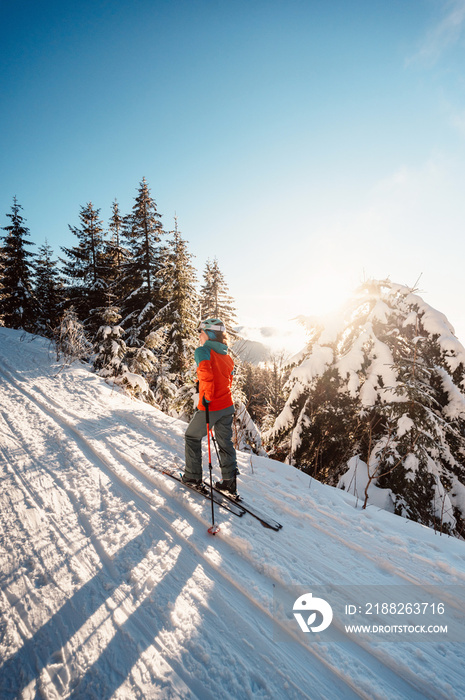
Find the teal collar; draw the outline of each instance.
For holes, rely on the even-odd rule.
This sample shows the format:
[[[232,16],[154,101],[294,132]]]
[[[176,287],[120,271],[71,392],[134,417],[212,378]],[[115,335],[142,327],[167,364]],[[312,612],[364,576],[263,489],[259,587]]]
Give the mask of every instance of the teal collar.
[[[216,341],[209,340],[204,343],[204,348],[209,348],[215,352],[219,354],[227,355],[228,350],[227,346],[223,343]]]

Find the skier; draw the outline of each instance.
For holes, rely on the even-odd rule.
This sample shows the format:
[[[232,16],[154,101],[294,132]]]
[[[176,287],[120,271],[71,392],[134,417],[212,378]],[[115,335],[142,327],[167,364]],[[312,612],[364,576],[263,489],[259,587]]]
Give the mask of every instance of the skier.
[[[210,428],[215,425],[215,434],[221,457],[222,480],[215,483],[216,487],[232,494],[236,494],[237,459],[232,439],[232,424],[234,412],[234,406],[231,393],[234,363],[228,352],[226,330],[221,320],[216,318],[211,318],[201,322],[199,327],[200,345],[195,352],[199,390],[199,400],[197,409],[187,428],[185,435],[185,471],[182,477],[182,482],[200,486],[202,482],[202,464],[201,441],[207,434],[206,414],[208,409]]]

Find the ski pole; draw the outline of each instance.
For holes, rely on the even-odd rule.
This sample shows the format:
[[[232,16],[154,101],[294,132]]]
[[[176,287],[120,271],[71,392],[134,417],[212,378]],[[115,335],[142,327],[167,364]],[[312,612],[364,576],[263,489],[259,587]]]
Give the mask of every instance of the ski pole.
[[[209,534],[215,535],[219,531],[219,527],[217,524],[215,527],[214,512],[213,487],[212,478],[212,466],[211,453],[210,436],[209,413],[209,409],[208,404],[205,400],[204,404],[206,412],[207,442],[208,446],[209,471],[210,479],[210,492],[211,502],[212,522],[212,526],[208,530]]]
[[[220,468],[221,468],[221,460],[220,458],[218,446],[214,432],[211,429],[211,438],[213,442],[215,450]]]

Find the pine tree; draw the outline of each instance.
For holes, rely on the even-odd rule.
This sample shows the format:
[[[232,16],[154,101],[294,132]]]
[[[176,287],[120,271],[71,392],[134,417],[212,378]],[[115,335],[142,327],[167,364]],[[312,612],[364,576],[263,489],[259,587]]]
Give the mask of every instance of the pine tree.
[[[171,238],[168,242],[164,265],[161,271],[162,284],[159,292],[165,304],[155,318],[154,323],[158,328],[157,335],[160,339],[154,352],[157,357],[157,364],[154,372],[151,386],[158,406],[163,410],[173,415],[181,416],[187,420],[194,413],[193,396],[195,392],[196,373],[193,358],[198,339],[197,331],[198,323],[198,297],[195,286],[196,282],[196,272],[191,262],[192,256],[188,251],[186,242],[182,237],[178,229],[177,220],[175,216],[175,230],[170,232]]]
[[[160,294],[161,278],[161,270],[164,264],[164,251],[161,243],[163,230],[156,204],[150,193],[146,180],[142,179],[131,215],[127,218],[125,233],[126,241],[131,256],[124,265],[123,285],[129,291],[123,302],[123,326],[129,330],[130,337],[129,341],[131,345],[143,345],[145,339],[154,328],[153,323],[154,318],[162,306],[162,302]]]
[[[108,306],[98,310],[100,311],[101,325],[98,329],[94,344],[94,354],[93,364],[95,371],[101,376],[108,378],[119,377],[129,370],[124,361],[127,353],[127,348],[123,339],[124,331],[119,324],[121,320],[121,316],[117,307],[113,306]]]
[[[2,228],[8,233],[0,237],[5,241],[2,252],[0,275],[0,317],[7,327],[34,331],[36,324],[37,305],[32,288],[32,264],[30,260],[34,254],[27,251],[25,246],[35,245],[26,239],[29,234],[29,230],[24,224],[25,220],[20,213],[21,208],[14,196],[11,214],[6,214],[12,223]]]
[[[70,230],[79,239],[79,244],[72,248],[61,247],[69,259],[64,261],[63,273],[71,281],[70,294],[71,301],[81,319],[89,323],[89,317],[92,310],[105,305],[105,293],[108,286],[105,273],[104,250],[103,246],[104,236],[103,222],[99,219],[100,209],[95,209],[91,201],[86,206],[82,206],[79,216],[81,223],[81,228],[69,226]],[[91,335],[95,333],[97,329],[91,322],[89,329]]]
[[[289,374],[285,369],[284,353],[272,355],[267,363],[261,363],[257,366],[249,362],[243,362],[243,391],[245,395],[245,403],[253,421],[264,430],[270,429],[285,405],[284,389],[285,381]]]
[[[149,346],[152,342],[152,348],[155,344],[154,333],[148,343],[141,346],[127,348],[126,360],[128,368],[128,371],[123,372],[122,378],[119,382],[131,395],[154,405],[156,403],[154,395],[150,387],[152,381],[154,370],[157,364],[157,358],[154,354]]]
[[[40,333],[48,337],[52,337],[54,328],[59,324],[59,320],[64,300],[64,286],[57,269],[58,262],[53,259],[53,251],[46,241],[39,249],[35,263],[35,293],[38,303],[38,309],[37,325]]]
[[[2,279],[3,277],[2,272],[3,268],[4,256],[4,252],[2,247],[0,245],[0,304],[4,298],[3,289]],[[0,326],[3,326],[4,324],[1,312],[0,313]]]
[[[92,346],[87,337],[83,324],[79,319],[73,307],[66,309],[60,321],[60,324],[54,330],[54,336],[58,361],[62,358],[65,364],[71,364],[75,361],[87,361],[91,354],[92,350]]]
[[[263,421],[264,424],[274,422],[283,409],[285,404],[284,387],[289,375],[289,371],[284,351],[272,355],[270,359],[266,364],[264,368],[265,378],[264,376],[266,406],[265,415]]]
[[[201,314],[201,318],[220,318],[225,325],[228,333],[233,339],[237,337],[237,333],[233,330],[236,323],[236,311],[233,298],[230,296],[227,284],[221,271],[220,271],[217,259],[212,260],[207,260],[203,276],[204,282],[200,292]]]
[[[118,202],[115,200],[112,205],[112,212],[109,225],[110,238],[104,243],[104,256],[106,271],[106,278],[108,285],[116,299],[121,300],[126,296],[129,290],[123,288],[123,274],[124,266],[128,259],[129,253],[122,243],[125,223],[125,219],[120,212]]]
[[[348,306],[337,329],[311,326],[309,343],[303,362],[292,371],[288,385],[288,399],[270,434],[275,456],[287,455],[287,459],[325,482],[355,491],[365,505],[384,488],[383,496],[394,512],[433,527],[455,534],[463,532],[465,508],[465,350],[455,336],[446,318],[427,304],[412,289],[383,280],[366,283]]]
[[[121,243],[122,239],[122,234],[124,222],[124,218],[121,216],[117,200],[115,199],[112,205],[112,214],[110,220],[109,228],[111,236],[109,247],[112,252],[112,256],[114,260],[115,267],[118,273],[120,272],[126,256],[126,251]]]
[[[175,230],[170,232],[171,238],[168,244],[168,249],[164,266],[161,272],[162,282],[160,293],[165,303],[157,317],[157,322],[166,329],[166,347],[165,354],[170,372],[175,376],[175,382],[177,386],[182,385],[191,371],[194,352],[198,341],[197,331],[199,319],[199,309],[198,296],[196,290],[196,272],[191,262],[192,256],[188,251],[186,241],[181,237],[175,217]]]

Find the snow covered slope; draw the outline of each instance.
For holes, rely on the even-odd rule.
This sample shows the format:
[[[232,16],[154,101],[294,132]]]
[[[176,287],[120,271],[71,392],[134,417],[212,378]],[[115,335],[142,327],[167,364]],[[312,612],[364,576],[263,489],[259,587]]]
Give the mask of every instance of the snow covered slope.
[[[274,641],[273,592],[286,586],[379,585],[454,585],[458,594],[447,602],[459,610],[465,609],[465,544],[373,507],[362,512],[351,495],[320,484],[289,466],[263,458],[240,455],[240,489],[243,495],[284,524],[280,533],[265,529],[248,515],[240,519],[224,511],[217,512],[222,531],[215,538],[207,534],[210,504],[144,465],[140,452],[150,454],[156,464],[182,463],[184,425],[142,403],[128,399],[80,364],[60,370],[46,341],[0,327],[0,586],[0,699],[13,698],[276,698],[465,698],[464,642],[375,642],[352,638],[336,643],[311,642],[297,631],[287,642]]]

